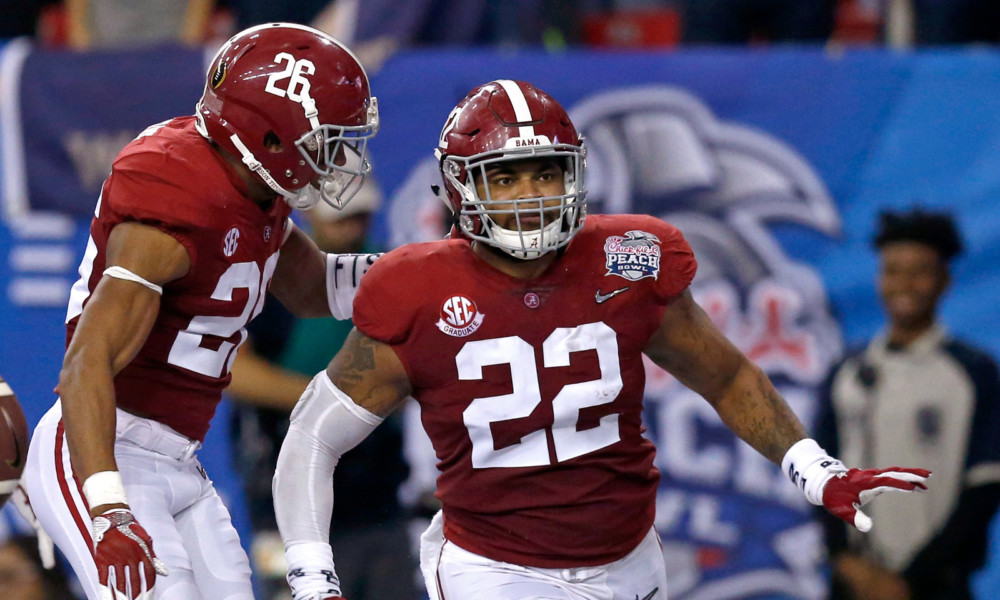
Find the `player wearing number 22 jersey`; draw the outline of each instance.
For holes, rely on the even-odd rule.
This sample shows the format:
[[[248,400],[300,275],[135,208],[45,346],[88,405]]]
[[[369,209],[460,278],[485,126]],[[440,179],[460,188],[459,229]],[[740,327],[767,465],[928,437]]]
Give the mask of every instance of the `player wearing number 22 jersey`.
[[[697,270],[693,253],[678,229],[649,215],[586,216],[585,147],[565,111],[554,99],[525,81],[497,80],[472,89],[447,118],[436,148],[447,201],[455,218],[452,239],[402,247],[381,258],[363,279],[354,304],[355,329],[325,371],[317,375],[298,403],[281,449],[274,482],[276,516],[283,539],[293,600],[336,600],[342,594],[327,536],[333,496],[329,484],[339,459],[411,395],[419,401],[423,423],[438,457],[437,494],[443,506],[421,538],[420,566],[432,600],[512,600],[546,598],[589,600],[661,600],[666,597],[666,569],[653,525],[658,474],[653,466],[654,448],[642,435],[641,402],[644,386],[644,355],[705,398],[736,434],[785,470],[810,500],[853,522],[863,501],[887,488],[916,489],[929,473],[905,469],[889,474],[848,470],[816,446],[764,373],[722,335],[687,290]]]
[[[446,538],[477,554],[517,564],[554,568],[607,563],[619,559],[638,545],[653,523],[658,474],[653,465],[654,446],[642,436],[641,403],[645,375],[640,352],[659,325],[666,303],[688,288],[697,267],[692,251],[677,229],[651,216],[591,216],[556,263],[538,278],[524,281],[484,267],[467,240],[450,240],[407,246],[386,255],[366,275],[355,303],[354,322],[360,331],[393,347],[410,378],[424,424],[439,459],[438,497],[442,500]]]

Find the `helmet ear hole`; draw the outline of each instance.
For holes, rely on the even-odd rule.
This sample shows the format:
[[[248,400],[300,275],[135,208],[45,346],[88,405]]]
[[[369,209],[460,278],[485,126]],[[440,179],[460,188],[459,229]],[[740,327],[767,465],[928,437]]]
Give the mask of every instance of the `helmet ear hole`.
[[[280,139],[274,131],[268,131],[264,136],[262,143],[271,153],[280,153],[283,149],[282,144]]]

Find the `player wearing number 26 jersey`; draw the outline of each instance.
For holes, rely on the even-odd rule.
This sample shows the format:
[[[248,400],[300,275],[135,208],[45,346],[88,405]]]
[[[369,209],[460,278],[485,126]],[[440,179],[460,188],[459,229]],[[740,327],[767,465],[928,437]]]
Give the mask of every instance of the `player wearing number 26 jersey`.
[[[554,267],[529,282],[481,267],[467,240],[460,239],[406,246],[383,257],[366,276],[355,304],[354,322],[359,331],[393,347],[408,375],[439,462],[438,495],[443,505],[446,538],[468,550],[503,562],[556,568],[609,563],[624,556],[642,540],[652,526],[658,475],[653,466],[654,447],[642,434],[641,414],[644,373],[641,352],[659,326],[666,304],[688,288],[697,268],[690,248],[677,228],[648,216],[590,216]]]
[[[298,316],[348,318],[359,280],[376,255],[326,255],[288,218],[293,208],[309,208],[321,201],[343,208],[371,169],[365,158],[367,141],[378,130],[378,111],[363,68],[349,50],[327,35],[304,26],[274,23],[246,29],[229,40],[213,58],[195,115],[177,118],[146,129],[117,156],[98,200],[78,280],[72,288],[67,316],[67,348],[57,388],[61,397],[37,425],[29,452],[26,487],[39,521],[68,558],[89,600],[252,600],[250,568],[228,512],[196,456],[230,376],[229,371],[249,321],[259,314],[269,291]]]
[[[355,330],[326,370],[316,376],[293,412],[274,479],[275,505],[294,600],[326,600],[341,596],[329,543],[330,484],[337,461],[411,394],[420,402],[422,420],[439,460],[438,494],[443,507],[422,537],[420,562],[429,594],[433,600],[572,598],[583,600],[666,599],[666,571],[653,522],[658,476],[653,466],[654,447],[642,435],[643,354],[704,397],[737,435],[783,468],[809,499],[866,530],[871,525],[857,507],[885,489],[921,489],[927,470],[851,471],[817,447],[763,372],[725,339],[687,291],[697,267],[690,248],[677,228],[649,216],[586,216],[585,147],[564,109],[546,93],[525,82],[499,79],[475,88],[448,116],[436,148],[446,199],[455,219],[452,239],[398,248],[376,263],[363,281],[354,305]]]
[[[112,230],[121,223],[134,222],[150,225],[177,240],[186,249],[192,263],[186,275],[172,283],[161,300],[160,311],[145,342],[132,361],[119,372],[114,381],[117,407],[161,422],[189,438],[203,441],[223,389],[229,384],[229,366],[246,335],[243,326],[262,310],[265,293],[274,272],[281,246],[294,226],[288,218],[292,209],[286,202],[272,202],[266,207],[258,207],[247,195],[246,186],[196,130],[194,116],[174,119],[147,132],[123,150],[104,186],[91,227],[91,241],[70,301],[67,322],[68,342],[72,337],[83,309],[106,268],[107,242]]]

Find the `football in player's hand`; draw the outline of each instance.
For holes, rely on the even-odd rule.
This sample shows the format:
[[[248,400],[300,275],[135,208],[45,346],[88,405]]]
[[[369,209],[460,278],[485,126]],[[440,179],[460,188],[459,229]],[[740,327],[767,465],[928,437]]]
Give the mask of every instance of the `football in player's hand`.
[[[26,462],[29,436],[25,415],[17,399],[9,385],[0,376],[0,508],[6,502],[17,486]]]

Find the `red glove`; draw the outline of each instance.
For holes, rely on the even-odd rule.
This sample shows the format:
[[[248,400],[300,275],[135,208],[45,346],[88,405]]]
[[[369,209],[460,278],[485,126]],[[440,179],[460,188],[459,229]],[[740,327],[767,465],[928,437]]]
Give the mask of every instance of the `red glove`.
[[[151,538],[128,510],[123,508],[108,509],[93,519],[94,551],[103,598],[117,600],[152,600],[156,574],[169,575],[166,566],[153,553]]]
[[[926,480],[932,472],[924,469],[892,467],[885,469],[851,469],[844,473],[839,473],[830,478],[823,489],[822,498],[824,507],[831,513],[865,533],[872,528],[872,519],[861,511],[861,507],[880,494],[888,490],[915,491],[926,491]]]

